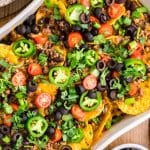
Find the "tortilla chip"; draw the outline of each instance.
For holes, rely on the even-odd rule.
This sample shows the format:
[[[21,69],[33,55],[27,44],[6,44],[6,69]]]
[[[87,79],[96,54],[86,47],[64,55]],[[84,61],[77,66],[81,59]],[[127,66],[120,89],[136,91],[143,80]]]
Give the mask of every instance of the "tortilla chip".
[[[139,97],[141,98],[136,98],[136,100],[134,104],[130,105],[126,105],[124,101],[118,101],[116,102],[120,110],[125,113],[131,115],[136,115],[141,113],[149,109],[150,107],[150,80],[148,81],[146,81],[140,84],[142,85],[140,85],[142,92],[143,90],[143,96]]]
[[[106,122],[110,119],[112,114],[111,113],[111,108],[112,110],[111,105],[109,102],[105,107],[106,107],[106,112],[102,118],[99,126],[95,132],[94,135],[93,140],[93,144],[94,144],[99,140],[102,135],[102,133],[104,129]]]
[[[68,145],[72,147],[73,150],[77,150],[88,149],[90,148],[93,140],[93,130],[91,125],[87,123],[86,122],[86,126],[87,127],[83,128],[84,136],[83,140],[79,143],[69,143]]]
[[[94,118],[95,118],[100,115],[104,108],[104,104],[101,103],[97,108],[97,109],[94,110],[89,112],[85,112],[85,121],[88,121]]]

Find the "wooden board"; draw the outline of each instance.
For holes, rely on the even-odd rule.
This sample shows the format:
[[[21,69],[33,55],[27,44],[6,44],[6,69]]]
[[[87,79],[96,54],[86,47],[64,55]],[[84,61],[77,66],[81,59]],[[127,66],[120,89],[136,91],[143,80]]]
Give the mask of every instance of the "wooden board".
[[[140,144],[148,148],[149,150],[150,148],[150,120],[148,120],[146,121],[137,127],[126,133],[117,139],[106,148],[105,150],[113,150],[111,149],[118,145],[128,143],[133,143]]]
[[[8,16],[13,14],[24,8],[26,5],[27,7],[27,3],[28,4],[33,0],[15,0],[15,1],[3,7],[0,7],[0,19],[1,19]]]

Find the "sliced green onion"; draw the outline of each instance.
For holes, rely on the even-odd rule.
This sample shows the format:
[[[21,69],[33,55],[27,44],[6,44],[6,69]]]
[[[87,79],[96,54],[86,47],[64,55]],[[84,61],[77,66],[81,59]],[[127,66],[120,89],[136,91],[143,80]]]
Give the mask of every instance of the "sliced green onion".
[[[126,105],[130,105],[135,103],[135,98],[127,98],[126,100],[125,98],[125,103]]]

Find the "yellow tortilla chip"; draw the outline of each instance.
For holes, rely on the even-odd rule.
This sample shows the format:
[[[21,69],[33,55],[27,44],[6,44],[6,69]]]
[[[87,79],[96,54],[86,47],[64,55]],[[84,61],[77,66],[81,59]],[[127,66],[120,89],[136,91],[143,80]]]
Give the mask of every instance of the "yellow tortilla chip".
[[[4,58],[5,59],[9,61],[7,62],[14,64],[18,64],[19,63],[18,58],[12,51],[12,46],[10,45],[0,44],[0,58]]]
[[[101,103],[97,108],[97,109],[94,110],[89,112],[85,112],[85,121],[88,121],[100,115],[104,108],[104,104]]]
[[[93,144],[94,144],[98,141],[102,134],[102,132],[104,128],[106,123],[111,117],[111,105],[109,102],[106,107],[106,111],[107,111],[102,118],[99,126],[95,132],[94,135],[93,140]]]
[[[127,114],[134,115],[136,115],[145,111],[149,109],[150,107],[150,80],[148,81],[146,81],[140,84],[142,85],[140,86],[143,91],[143,96],[140,96],[142,97],[136,99],[135,103],[131,105],[127,105],[122,101],[118,101],[116,102],[118,106],[121,111]]]
[[[86,126],[87,127],[83,128],[84,136],[83,140],[79,143],[71,143],[67,144],[71,146],[73,150],[77,150],[88,149],[90,148],[93,140],[93,130],[91,125],[87,123],[86,122]]]

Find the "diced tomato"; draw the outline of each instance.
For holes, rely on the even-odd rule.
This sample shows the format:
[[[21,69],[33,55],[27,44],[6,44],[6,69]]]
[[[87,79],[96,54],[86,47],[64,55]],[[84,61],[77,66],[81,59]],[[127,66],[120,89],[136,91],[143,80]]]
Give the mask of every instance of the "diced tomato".
[[[46,43],[48,40],[49,39],[45,36],[39,35],[40,36],[36,36],[32,37],[34,41],[38,44],[42,44],[42,45]]]
[[[57,142],[61,140],[62,138],[62,133],[60,129],[56,129],[54,135],[52,139],[53,142]]]
[[[18,104],[12,103],[10,104],[13,109],[13,111],[18,111],[19,107]]]
[[[49,107],[49,106],[51,102],[51,96],[49,94],[45,93],[42,93],[38,95],[35,101],[35,104],[37,108],[45,108]]]
[[[135,83],[130,83],[129,87],[130,85],[130,89],[128,94],[131,96],[133,96],[137,94],[138,90],[138,85]]]
[[[120,77],[120,73],[117,71],[113,71],[112,73],[112,77],[116,78]]]
[[[131,56],[130,57],[130,58],[134,58],[141,59],[143,58],[142,52],[139,50],[135,50],[137,51],[133,52]]]
[[[78,32],[73,32],[69,34],[68,39],[68,44],[70,48],[74,48],[76,44],[79,44],[77,43],[81,42],[82,38],[83,39],[81,34]]]
[[[33,63],[29,65],[28,68],[28,72],[29,74],[34,76],[42,74],[42,68],[39,64]]]
[[[78,106],[80,105],[74,104],[72,107],[71,112],[73,117],[79,121],[84,121],[85,117],[85,112]]]
[[[93,75],[88,75],[83,81],[83,85],[85,89],[90,90],[94,89],[97,85],[97,78]]]
[[[90,22],[96,23],[94,22],[99,23],[99,21],[96,17],[92,16],[90,16]]]
[[[3,124],[9,127],[13,126],[12,125],[11,121],[12,115],[7,115],[5,114],[3,118]]]
[[[86,7],[89,8],[90,6],[90,0],[80,0],[80,3]]]
[[[108,10],[108,15],[113,19],[117,18],[118,17],[119,17],[122,12],[122,6],[119,4],[114,3],[114,4],[109,7]]]
[[[141,43],[137,42],[136,43],[136,47],[134,51],[131,55],[130,57],[133,58],[142,59],[142,52],[143,48]],[[128,48],[130,51],[130,46]]]
[[[111,61],[111,57],[105,54],[101,54],[100,57],[100,59],[104,61],[106,64],[110,59]]]
[[[12,84],[15,86],[21,86],[26,85],[26,77],[24,73],[20,71],[15,74],[14,75],[12,78]]]
[[[99,34],[102,34],[106,37],[111,36],[113,33],[113,27],[110,25],[106,23],[107,24],[102,24],[100,28],[99,29]]]

